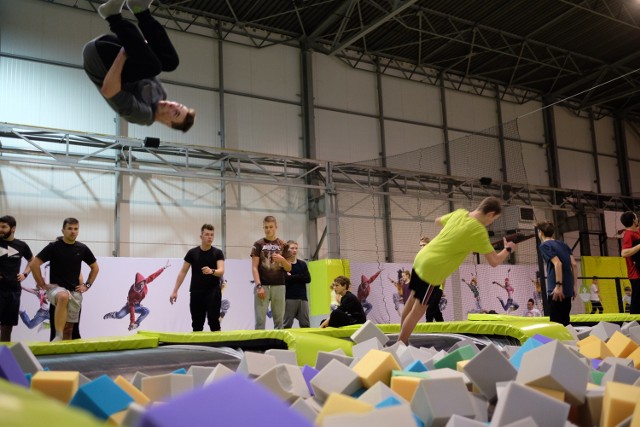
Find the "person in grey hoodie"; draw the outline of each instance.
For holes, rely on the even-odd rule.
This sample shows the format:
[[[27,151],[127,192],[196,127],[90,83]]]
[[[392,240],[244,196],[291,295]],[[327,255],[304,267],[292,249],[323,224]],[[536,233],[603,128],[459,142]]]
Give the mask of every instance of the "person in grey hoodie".
[[[150,126],[156,121],[172,128],[187,132],[192,126],[195,119],[195,111],[179,103],[166,100],[167,94],[157,76],[163,71],[174,71],[179,63],[178,55],[163,26],[153,18],[149,9],[153,0],[109,0],[98,8],[99,15],[107,21],[113,34],[102,35],[90,41],[84,46],[83,55],[84,70],[114,111],[130,123]],[[137,19],[138,26],[124,19],[121,14],[125,1]]]

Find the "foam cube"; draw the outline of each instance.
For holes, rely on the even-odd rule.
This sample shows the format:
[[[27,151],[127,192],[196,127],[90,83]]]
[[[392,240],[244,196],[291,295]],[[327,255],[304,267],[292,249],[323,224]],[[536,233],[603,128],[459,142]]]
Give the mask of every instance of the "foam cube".
[[[318,415],[315,422],[317,426],[322,426],[325,417],[332,415],[342,414],[365,413],[373,411],[374,407],[366,402],[355,399],[353,397],[338,393],[331,393],[326,400],[326,401]]]
[[[84,409],[91,413],[98,418],[105,420],[117,412],[123,411],[135,400],[106,375],[103,375],[79,388],[69,403],[72,406]]]
[[[261,384],[273,391],[277,395],[281,397],[284,401],[292,402],[299,398],[307,398],[311,396],[304,377],[300,369],[296,365],[284,364],[278,364],[268,371],[256,379],[256,382]]]
[[[445,427],[485,427],[486,425],[485,423],[472,419],[455,414],[449,419]]]
[[[391,378],[391,383],[390,387],[392,391],[396,393],[406,400],[406,401],[411,402],[414,396],[416,391],[420,385],[423,379],[414,377],[404,376],[395,376]]]
[[[478,393],[471,393],[469,394],[475,413],[475,420],[488,423],[488,415],[490,403],[485,397]]]
[[[594,335],[598,337],[603,341],[607,341],[615,332],[621,330],[620,326],[616,324],[607,322],[600,322],[591,329],[590,335]]]
[[[389,339],[371,320],[367,320],[358,330],[351,335],[351,340],[357,343],[363,342],[371,338],[377,338],[383,347],[389,340]]]
[[[149,376],[143,372],[137,371],[132,378],[130,382],[137,388],[142,391],[142,379]]]
[[[70,371],[40,371],[33,375],[31,382],[31,388],[39,391],[66,404],[70,402],[78,389],[79,373]]]
[[[277,349],[268,349],[265,354],[272,356],[276,358],[276,364],[290,364],[296,366],[298,366],[297,356],[295,351],[291,350]]]
[[[544,344],[539,341],[534,339],[528,339],[511,357],[509,360],[516,369],[519,369],[522,358],[525,353],[539,347],[540,347]]]
[[[475,355],[480,352],[480,349],[479,349],[474,341],[468,338],[466,338],[459,341],[454,344],[448,349],[448,353],[451,353],[456,350],[467,346],[471,346]]]
[[[627,336],[636,343],[640,345],[640,325],[636,325],[627,329]]]
[[[640,348],[638,348],[628,356],[629,360],[632,361],[633,365],[636,369],[640,369]]]
[[[408,405],[398,405],[396,406],[387,407],[363,414],[356,414],[350,413],[335,415],[329,415],[323,420],[322,427],[342,427],[346,426],[353,427],[387,427],[391,425],[406,426],[416,425],[413,415]]]
[[[378,405],[379,403],[388,399],[389,398],[393,398],[398,400],[402,400],[401,395],[396,392],[392,389],[386,385],[382,383],[376,383],[362,394],[358,398],[359,400],[364,401],[374,406]]]
[[[150,399],[143,393],[129,382],[123,377],[119,375],[114,381],[118,386],[124,390],[127,394],[133,398],[133,399],[138,405],[145,406],[150,403]]]
[[[539,426],[550,427],[564,427],[566,422],[570,407],[567,403],[559,401],[516,382],[509,382],[499,395],[498,400],[491,423],[491,427],[499,427],[519,420],[526,417],[531,416]],[[536,408],[534,412],[530,408]]]
[[[352,354],[355,359],[361,359],[371,350],[382,350],[383,346],[377,338],[373,337],[372,338],[356,344],[352,347]]]
[[[193,377],[180,374],[165,374],[163,375],[159,375],[149,376],[142,378],[142,387],[141,391],[152,401],[161,401],[173,397],[190,390],[193,388]]]
[[[20,367],[24,373],[34,374],[39,371],[43,370],[42,366],[31,350],[26,344],[22,342],[18,342],[11,347],[10,350]]]
[[[531,416],[529,416],[508,424],[503,427],[540,427]]]
[[[565,347],[557,340],[540,347],[530,351],[523,356],[521,366],[516,377],[518,383],[558,390],[566,393],[567,402],[571,404],[583,404],[587,385],[590,375],[590,369],[582,363],[573,352]]]
[[[366,388],[373,386],[376,382],[380,381],[387,385],[390,385],[391,373],[394,369],[400,370],[400,367],[391,354],[378,350],[371,350],[353,367],[353,371],[359,376],[362,383]]]
[[[403,369],[406,371],[409,372],[426,372],[427,370],[426,366],[419,360],[415,360],[415,361]]]
[[[290,407],[290,408],[294,410],[307,419],[308,421],[313,423],[315,420],[319,411],[317,411],[315,407],[308,403],[306,399],[302,398],[297,398]]]
[[[470,359],[474,357],[476,353],[476,349],[469,345],[465,345],[465,346],[458,348],[452,352],[451,352],[433,364],[436,369],[446,368],[456,369],[457,362]]]
[[[428,426],[438,427],[446,425],[447,421],[452,415],[456,414],[470,418],[475,417],[475,410],[464,382],[461,378],[449,377],[424,380],[415,392],[411,405],[413,412]]]
[[[234,371],[224,365],[219,363],[213,370],[209,375],[205,381],[204,386],[208,385],[216,381],[226,377],[234,374]]]
[[[194,387],[200,387],[204,386],[206,381],[211,374],[215,368],[208,366],[198,366],[194,365],[189,367],[187,371],[187,375],[193,376],[193,383]]]
[[[604,359],[608,357],[614,357],[610,350],[603,341],[598,339],[598,340],[591,341],[580,346],[579,350],[581,354],[591,359],[597,358],[598,359]]]
[[[313,423],[297,412],[290,410],[287,404],[260,385],[239,374],[235,374],[221,379],[202,388],[195,389],[171,400],[164,404],[155,406],[147,410],[140,421],[139,427],[205,426],[214,424],[221,426],[229,425],[240,426],[269,426],[290,427],[313,427]]]
[[[612,382],[608,382],[605,386],[605,391],[602,406],[602,416],[600,422],[600,427],[614,427],[629,416],[633,414],[640,401],[640,388],[626,384]]]
[[[616,357],[624,358],[626,357],[639,347],[639,345],[619,331],[616,331],[607,342],[606,344],[609,349],[615,358]]]
[[[398,341],[392,345],[387,347],[384,347],[380,350],[391,353],[398,364],[402,366],[400,355],[404,348],[406,348],[406,347],[403,342],[399,341]]]
[[[0,378],[4,379],[15,384],[25,387],[29,387],[29,383],[16,358],[6,345],[0,346]]]
[[[331,393],[342,393],[347,395],[351,395],[361,388],[362,384],[359,377],[353,370],[336,360],[332,360],[310,381],[313,389],[315,398],[320,402],[324,402]]]
[[[319,351],[317,354],[315,369],[322,370],[330,361],[334,360],[338,361],[346,366],[350,366],[354,359],[347,355],[334,352]]]
[[[604,388],[597,390],[587,390],[585,400],[585,402],[577,407],[577,415],[580,425],[594,426],[598,425],[601,417],[603,397],[604,397]]]
[[[633,367],[633,361],[627,358],[612,357],[608,357],[600,361],[597,359],[593,359],[593,364],[598,366],[593,368],[600,371],[605,372],[609,369],[616,364],[619,364],[624,366]]]
[[[276,357],[265,354],[253,352],[245,352],[236,371],[238,373],[243,374],[251,378],[256,378],[263,374],[276,365]]]
[[[308,388],[311,396],[314,396],[314,392],[312,387],[311,384],[311,380],[316,376],[319,371],[314,368],[307,365],[306,365],[302,367],[301,371],[302,373]]]
[[[505,356],[493,345],[488,345],[464,366],[463,371],[482,395],[491,401],[495,400],[497,396],[496,387],[496,383],[502,381],[510,381],[515,379],[517,375],[517,371]]]
[[[604,385],[611,381],[619,383],[633,385],[640,377],[640,371],[632,367],[625,366],[621,364],[615,364],[607,370],[601,380],[601,384]]]

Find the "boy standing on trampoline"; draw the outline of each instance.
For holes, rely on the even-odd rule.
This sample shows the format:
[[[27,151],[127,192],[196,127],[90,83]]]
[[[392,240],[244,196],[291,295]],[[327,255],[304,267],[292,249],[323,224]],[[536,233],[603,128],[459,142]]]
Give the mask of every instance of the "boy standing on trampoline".
[[[149,8],[153,0],[109,0],[98,8],[99,15],[107,21],[113,34],[102,35],[86,44],[83,51],[83,66],[90,79],[98,88],[113,110],[129,122],[149,126],[157,121],[167,126],[187,132],[195,121],[195,111],[179,103],[166,100],[167,94],[157,77],[162,71],[174,71],[179,63],[179,58],[164,28],[151,15]],[[139,29],[132,23],[122,18],[121,11],[125,2],[137,19]]]
[[[408,345],[410,336],[419,320],[424,317],[429,306],[438,305],[442,294],[442,287],[447,277],[454,272],[471,252],[476,252],[484,255],[489,264],[493,267],[500,265],[516,248],[516,243],[504,241],[504,249],[497,253],[491,244],[486,227],[492,224],[501,214],[502,209],[500,200],[492,196],[483,200],[477,208],[471,212],[464,209],[460,209],[436,219],[435,223],[444,227],[439,234],[417,254],[414,261],[410,284],[411,294],[403,312],[399,340]]]

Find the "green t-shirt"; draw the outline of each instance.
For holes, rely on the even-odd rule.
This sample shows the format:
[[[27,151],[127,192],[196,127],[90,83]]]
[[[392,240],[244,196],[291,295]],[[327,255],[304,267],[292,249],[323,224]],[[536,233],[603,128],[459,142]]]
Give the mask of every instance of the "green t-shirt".
[[[486,227],[476,219],[470,216],[468,211],[464,209],[459,209],[442,217],[440,221],[444,227],[436,237],[419,251],[414,260],[413,268],[422,280],[434,285],[442,285],[448,276],[454,272],[471,252],[486,254],[494,251]]]

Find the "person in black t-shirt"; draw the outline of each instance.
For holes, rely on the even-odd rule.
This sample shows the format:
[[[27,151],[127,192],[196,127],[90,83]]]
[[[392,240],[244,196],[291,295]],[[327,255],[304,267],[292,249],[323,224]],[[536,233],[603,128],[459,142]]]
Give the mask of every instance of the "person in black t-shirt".
[[[311,280],[310,274],[306,263],[297,258],[298,248],[298,243],[290,239],[287,243],[290,255],[291,271],[286,274],[285,278],[286,294],[284,320],[284,328],[292,328],[294,319],[297,319],[301,328],[310,328],[309,307],[307,296],[307,285]]]
[[[339,276],[334,279],[332,286],[336,293],[340,298],[340,303],[339,307],[332,311],[329,318],[324,320],[320,326],[321,328],[332,327],[339,327],[357,324],[363,324],[366,320],[366,316],[362,305],[357,297],[349,291],[351,283],[349,278],[343,276]]]
[[[220,279],[224,274],[224,255],[221,250],[212,246],[214,238],[214,226],[210,224],[204,224],[201,228],[201,245],[189,250],[185,256],[183,266],[179,273],[172,293],[169,298],[171,305],[177,301],[178,291],[188,271],[192,268],[190,288],[190,308],[193,332],[203,331],[206,317],[211,331],[220,331],[221,289]]]
[[[79,221],[75,218],[67,218],[63,221],[62,238],[49,243],[29,264],[38,288],[45,289],[51,305],[56,307],[52,327],[55,327],[55,337],[52,341],[68,340],[72,338],[74,324],[79,323],[79,315],[83,298],[82,294],[90,289],[98,274],[99,268],[96,258],[89,248],[76,240],[79,233]],[[80,279],[82,262],[90,266],[90,272],[87,280],[84,284]],[[49,262],[49,284],[45,283],[40,268],[45,262]]]
[[[11,335],[13,327],[18,324],[18,317],[20,303],[21,289],[20,283],[28,276],[30,269],[28,265],[22,273],[20,272],[21,260],[24,257],[28,262],[32,260],[33,256],[29,246],[24,242],[14,238],[16,227],[16,221],[14,217],[8,215],[0,217],[0,335],[0,342],[7,342],[11,341]]]

